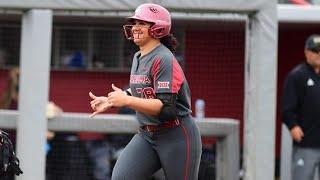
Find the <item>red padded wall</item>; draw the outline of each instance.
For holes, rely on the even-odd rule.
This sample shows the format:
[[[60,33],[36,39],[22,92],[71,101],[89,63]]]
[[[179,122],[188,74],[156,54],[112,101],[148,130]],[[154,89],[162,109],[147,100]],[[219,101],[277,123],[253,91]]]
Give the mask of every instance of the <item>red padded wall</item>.
[[[197,98],[205,99],[205,111],[206,117],[215,117],[234,118],[240,120],[242,123],[243,115],[244,85],[244,51],[245,41],[244,30],[240,28],[230,31],[218,31],[216,30],[213,32],[209,30],[189,30],[186,34],[186,45],[185,54],[186,66],[185,70],[188,81],[190,85],[192,96],[192,106],[194,111],[194,103]]]
[[[111,84],[113,83],[117,86],[121,88],[129,83],[129,73],[102,72],[73,71],[52,71],[50,81],[50,100],[61,106],[64,111],[69,112],[91,112],[91,109],[89,105],[90,97],[89,99],[88,92],[91,91],[97,95],[105,95],[111,91]],[[116,113],[116,109],[110,111],[107,113]]]

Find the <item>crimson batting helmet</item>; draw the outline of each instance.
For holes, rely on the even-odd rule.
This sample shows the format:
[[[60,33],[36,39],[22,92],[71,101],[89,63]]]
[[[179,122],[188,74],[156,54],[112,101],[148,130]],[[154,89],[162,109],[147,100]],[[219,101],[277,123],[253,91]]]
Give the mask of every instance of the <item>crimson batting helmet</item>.
[[[145,3],[137,7],[133,16],[129,17],[129,21],[135,20],[139,20],[147,22],[152,23],[152,25],[149,29],[149,33],[151,37],[158,39],[168,35],[170,33],[171,25],[171,16],[168,10],[161,6],[156,4],[149,3]],[[127,39],[132,40],[133,36],[131,31],[132,27],[132,25],[125,25],[123,26],[125,34],[125,35]]]

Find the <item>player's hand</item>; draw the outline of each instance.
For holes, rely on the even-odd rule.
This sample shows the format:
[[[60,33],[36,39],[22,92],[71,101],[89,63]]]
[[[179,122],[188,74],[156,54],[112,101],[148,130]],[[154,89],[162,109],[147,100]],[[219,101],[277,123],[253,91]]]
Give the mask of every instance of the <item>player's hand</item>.
[[[108,96],[108,102],[114,106],[115,107],[120,107],[128,105],[129,100],[129,96],[124,93],[121,89],[117,87],[113,84],[112,83],[112,88],[114,91],[109,93]]]
[[[304,134],[300,126],[295,126],[290,130],[291,134],[291,135],[294,141],[299,142],[301,142],[302,138],[303,138]]]
[[[91,92],[89,92],[89,96],[93,99],[92,100],[90,103],[91,107],[94,112],[90,115],[90,117],[94,117],[95,115],[103,112],[111,108],[113,106],[108,102],[108,98],[104,96],[96,96]]]

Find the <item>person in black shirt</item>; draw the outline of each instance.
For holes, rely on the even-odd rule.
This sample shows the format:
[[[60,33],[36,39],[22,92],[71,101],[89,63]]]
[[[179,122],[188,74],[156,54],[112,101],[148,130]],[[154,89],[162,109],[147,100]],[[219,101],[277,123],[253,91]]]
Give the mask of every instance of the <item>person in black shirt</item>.
[[[296,66],[288,75],[285,80],[284,89],[282,100],[282,119],[290,131],[294,144],[292,164],[292,180],[313,180],[314,178],[316,168],[320,162],[320,86],[320,35],[312,35],[307,38],[305,45],[305,55],[306,61]]]

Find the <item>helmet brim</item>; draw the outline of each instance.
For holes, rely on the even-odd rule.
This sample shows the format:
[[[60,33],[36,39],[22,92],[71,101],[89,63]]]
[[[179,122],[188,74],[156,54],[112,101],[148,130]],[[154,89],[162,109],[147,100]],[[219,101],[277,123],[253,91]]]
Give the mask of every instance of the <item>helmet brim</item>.
[[[129,22],[133,22],[135,20],[145,21],[144,22],[155,24],[152,22],[151,22],[144,18],[134,15],[135,16],[128,17],[127,20]]]

